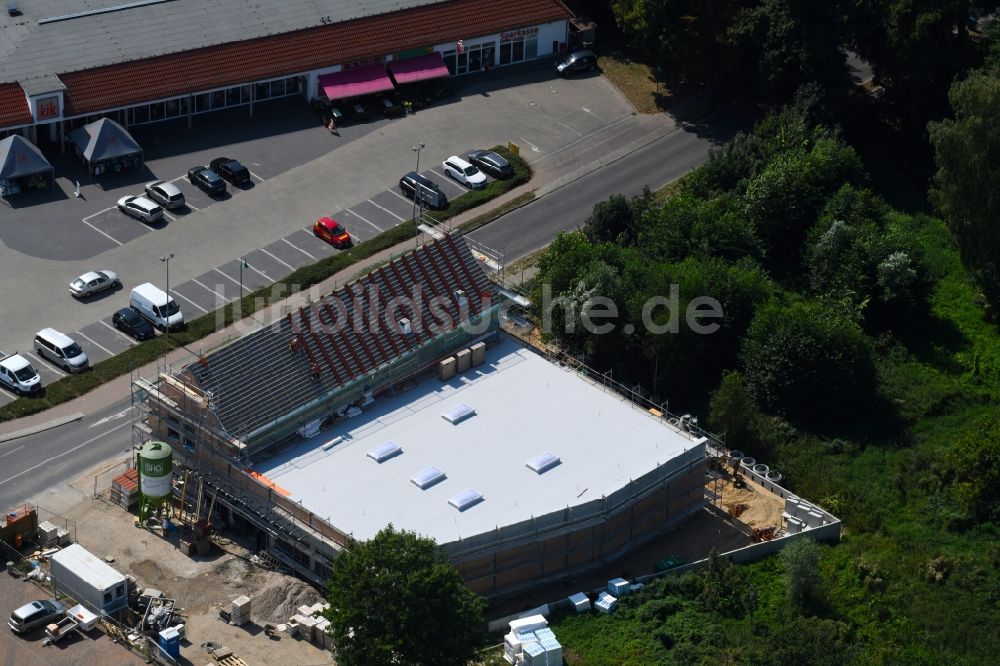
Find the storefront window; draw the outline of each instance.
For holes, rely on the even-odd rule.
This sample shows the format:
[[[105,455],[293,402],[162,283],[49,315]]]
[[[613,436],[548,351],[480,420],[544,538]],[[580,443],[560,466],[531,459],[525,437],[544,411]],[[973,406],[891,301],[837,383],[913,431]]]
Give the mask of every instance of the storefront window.
[[[226,106],[234,106],[240,104],[240,93],[238,87],[234,87],[226,90]]]
[[[247,85],[240,88],[240,101],[245,104],[251,102],[251,96],[252,90],[251,86]]]
[[[538,33],[537,28],[529,28],[508,33],[501,34],[500,53],[500,64],[502,65],[520,62],[538,57]]]
[[[468,70],[468,55],[467,51],[457,55],[457,73],[460,74],[466,73]]]
[[[264,100],[270,97],[270,83],[256,83],[256,89],[255,100]]]
[[[535,59],[538,54],[538,42],[537,38],[525,39],[525,51],[524,56],[526,60]]]
[[[512,62],[520,62],[524,60],[524,40],[512,42]]]
[[[285,95],[285,81],[283,80],[271,81],[271,97],[277,97]]]
[[[214,91],[216,92],[211,93],[212,97],[212,109],[215,110],[225,108],[225,91]]]
[[[143,124],[149,122],[149,107],[144,105],[140,106],[134,107],[134,117],[133,124]]]
[[[178,100],[168,100],[165,104],[165,117],[170,118],[177,117],[180,113],[179,107]]]
[[[195,95],[195,112],[198,113],[206,112],[210,110],[210,99],[208,93],[203,93]]]
[[[189,114],[189,102],[188,98],[181,98],[177,101],[178,103],[179,115],[183,116]]]
[[[500,46],[499,65],[506,65],[511,63],[511,42],[501,42]]]
[[[443,52],[442,56],[444,63],[452,75],[456,74],[456,50],[451,50]]]
[[[149,105],[149,122],[155,122],[164,119],[164,103],[159,102]]]

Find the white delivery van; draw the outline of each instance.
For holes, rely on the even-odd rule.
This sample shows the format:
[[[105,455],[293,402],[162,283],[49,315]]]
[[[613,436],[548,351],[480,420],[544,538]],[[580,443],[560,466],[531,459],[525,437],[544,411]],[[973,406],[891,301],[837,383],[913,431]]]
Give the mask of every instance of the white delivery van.
[[[39,356],[46,359],[63,368],[68,372],[77,372],[85,370],[89,363],[87,356],[76,342],[62,333],[51,328],[44,328],[37,333],[34,340],[35,349]]]
[[[28,394],[38,392],[42,387],[41,379],[27,359],[16,353],[7,356],[0,351],[0,383],[18,394]]]
[[[133,288],[130,298],[130,307],[148,320],[156,327],[163,331],[179,328],[184,324],[183,316],[177,303],[162,290],[150,283],[144,283]]]

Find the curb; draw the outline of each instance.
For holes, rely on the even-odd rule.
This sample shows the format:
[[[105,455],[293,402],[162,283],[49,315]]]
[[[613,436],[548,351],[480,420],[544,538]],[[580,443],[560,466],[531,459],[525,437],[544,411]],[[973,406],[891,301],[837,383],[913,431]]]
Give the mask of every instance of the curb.
[[[74,421],[80,420],[85,416],[83,412],[78,412],[64,417],[60,417],[35,426],[0,435],[0,443],[31,435],[61,426]]]

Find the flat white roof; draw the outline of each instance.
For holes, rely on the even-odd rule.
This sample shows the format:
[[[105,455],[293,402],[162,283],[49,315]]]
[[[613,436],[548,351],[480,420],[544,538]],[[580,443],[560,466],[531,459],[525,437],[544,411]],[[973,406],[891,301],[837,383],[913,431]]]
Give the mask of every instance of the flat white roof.
[[[367,540],[388,524],[426,535],[443,544],[602,498],[697,445],[697,440],[672,429],[662,420],[548,360],[509,336],[502,335],[498,344],[487,349],[486,362],[446,382],[431,377],[400,395],[379,397],[365,412],[268,459],[255,461],[254,469],[290,493],[290,498],[355,538]],[[411,479],[433,466],[444,472],[446,477],[423,490]],[[396,442],[403,452],[379,463],[368,454],[387,442]],[[560,463],[538,474],[526,465],[546,452],[558,457]],[[475,413],[454,424],[441,416],[464,403]],[[470,491],[483,496],[461,510],[449,502]],[[345,440],[325,451],[320,447],[339,435]]]
[[[88,551],[79,544],[73,544],[53,554],[51,559],[64,566],[97,590],[106,590],[117,584],[124,582],[125,576]]]

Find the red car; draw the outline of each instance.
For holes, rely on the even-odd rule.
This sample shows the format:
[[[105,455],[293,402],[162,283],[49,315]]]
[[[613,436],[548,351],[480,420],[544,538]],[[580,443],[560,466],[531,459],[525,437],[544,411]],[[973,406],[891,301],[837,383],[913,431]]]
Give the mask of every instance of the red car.
[[[352,243],[351,237],[347,231],[333,219],[328,217],[322,217],[314,223],[313,231],[314,235],[324,241],[338,248],[348,248]]]

